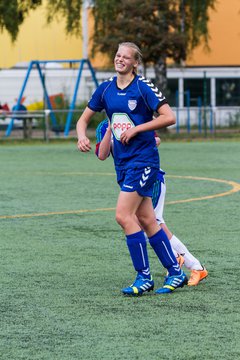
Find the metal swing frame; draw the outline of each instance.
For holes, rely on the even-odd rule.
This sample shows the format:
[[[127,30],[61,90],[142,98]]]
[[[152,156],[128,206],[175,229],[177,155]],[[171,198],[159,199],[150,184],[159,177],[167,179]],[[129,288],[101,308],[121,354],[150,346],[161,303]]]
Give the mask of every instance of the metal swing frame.
[[[94,82],[97,88],[98,86],[98,82],[93,68],[89,59],[85,59],[75,60],[68,59],[66,60],[34,60],[30,62],[28,67],[27,72],[22,85],[14,111],[19,111],[20,106],[23,95],[32,69],[36,67],[38,71],[42,87],[43,87],[44,95],[48,108],[50,111],[50,115],[51,121],[53,126],[57,126],[57,122],[50,100],[47,89],[45,84],[44,75],[41,68],[40,64],[55,63],[69,63],[74,64],[79,63],[78,73],[75,86],[73,95],[67,116],[66,122],[64,130],[64,135],[68,136],[70,129],[72,120],[73,112],[75,105],[78,91],[80,84],[83,69],[85,64],[87,65],[91,73]],[[6,136],[10,136],[14,123],[14,117],[12,117],[5,134]]]

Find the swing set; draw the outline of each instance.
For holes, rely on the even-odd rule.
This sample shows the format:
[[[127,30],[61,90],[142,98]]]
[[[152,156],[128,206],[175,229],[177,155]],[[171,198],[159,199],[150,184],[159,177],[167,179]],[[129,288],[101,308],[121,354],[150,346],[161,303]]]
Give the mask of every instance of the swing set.
[[[44,75],[41,68],[41,64],[45,65],[49,63],[60,63],[79,64],[77,77],[73,95],[67,115],[66,122],[64,129],[64,135],[68,136],[70,129],[73,115],[73,111],[75,107],[77,95],[84,66],[86,64],[89,70],[90,70],[91,76],[97,88],[98,86],[98,82],[93,68],[89,59],[82,59],[78,60],[48,60],[42,61],[34,60],[29,63],[28,69],[21,88],[16,105],[15,105],[14,109],[19,115],[19,110],[21,110],[21,100],[28,82],[30,74],[33,68],[37,68],[43,90],[45,99],[47,106],[50,111],[50,117],[53,127],[57,128],[57,122],[52,106],[45,83]],[[6,136],[10,135],[13,128],[14,123],[14,119],[17,117],[12,117],[6,131]],[[21,117],[18,115],[19,119]]]

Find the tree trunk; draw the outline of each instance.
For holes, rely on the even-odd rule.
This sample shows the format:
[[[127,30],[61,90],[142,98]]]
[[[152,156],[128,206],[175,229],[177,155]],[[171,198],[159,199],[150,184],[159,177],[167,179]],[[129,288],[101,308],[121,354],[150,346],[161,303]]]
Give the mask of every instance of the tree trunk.
[[[166,58],[165,56],[161,56],[158,61],[154,64],[155,78],[154,84],[162,91],[165,96],[167,92],[167,71]]]
[[[155,78],[154,83],[163,94],[167,97],[167,69],[166,58],[167,57],[163,56],[154,64]],[[164,128],[160,130],[163,133],[168,132],[168,128]]]

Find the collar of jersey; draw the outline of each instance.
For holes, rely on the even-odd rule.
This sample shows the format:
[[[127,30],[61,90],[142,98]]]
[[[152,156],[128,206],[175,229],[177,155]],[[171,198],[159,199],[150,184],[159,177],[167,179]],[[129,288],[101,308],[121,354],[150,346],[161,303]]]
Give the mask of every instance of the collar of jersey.
[[[116,86],[118,90],[125,91],[135,80],[137,76],[138,75],[134,74],[134,78],[133,79],[126,87],[122,89],[118,87],[117,82],[117,77],[115,78]]]

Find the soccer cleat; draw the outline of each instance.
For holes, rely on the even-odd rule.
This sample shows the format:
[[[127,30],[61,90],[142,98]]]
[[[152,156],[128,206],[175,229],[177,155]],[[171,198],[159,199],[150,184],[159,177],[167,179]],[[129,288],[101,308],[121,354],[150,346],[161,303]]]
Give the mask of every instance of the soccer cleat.
[[[140,274],[138,274],[134,283],[128,287],[127,288],[123,288],[122,291],[124,295],[134,296],[138,296],[143,294],[144,292],[148,291],[148,292],[153,290],[154,288],[154,282],[152,278],[152,275],[150,279],[145,278]]]
[[[182,287],[188,283],[188,279],[185,273],[182,271],[180,275],[168,276],[165,279],[163,287],[156,290],[155,293],[157,294],[161,294],[170,293],[172,292],[176,289],[180,287]]]
[[[208,272],[203,266],[203,270],[192,270],[191,273],[190,278],[188,282],[188,286],[194,286],[198,285],[200,281],[201,281],[208,276]]]

